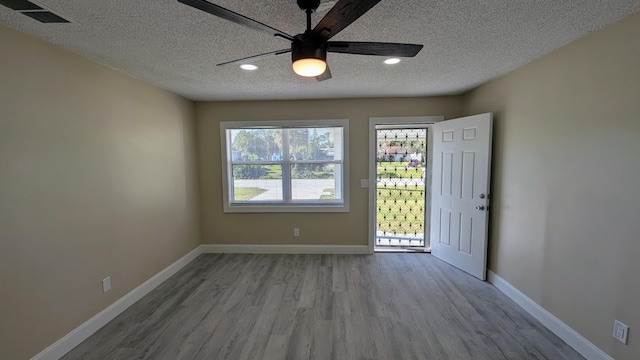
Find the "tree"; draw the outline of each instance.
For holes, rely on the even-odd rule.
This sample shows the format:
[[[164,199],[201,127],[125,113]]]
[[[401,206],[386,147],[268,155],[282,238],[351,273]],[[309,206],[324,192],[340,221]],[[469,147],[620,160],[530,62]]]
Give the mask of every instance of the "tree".
[[[253,130],[241,130],[236,136],[233,142],[233,147],[242,152],[243,160],[264,160],[268,159],[269,143],[264,130]]]
[[[313,129],[310,133],[307,129],[296,129],[291,133],[292,153],[292,158],[296,160],[329,160],[332,158],[327,154],[327,150],[334,146],[329,139],[329,132],[319,135],[317,129]],[[314,174],[313,172],[323,171],[326,164],[296,164],[294,168],[294,175],[299,178],[317,177],[323,174]]]
[[[272,159],[273,155],[281,156],[282,137],[280,130],[266,129],[251,129],[249,130],[242,130],[237,133],[233,140],[233,148],[241,152],[241,159],[244,161],[268,161]],[[236,165],[233,170],[234,178],[245,179],[258,179],[269,175],[268,167],[261,165]]]

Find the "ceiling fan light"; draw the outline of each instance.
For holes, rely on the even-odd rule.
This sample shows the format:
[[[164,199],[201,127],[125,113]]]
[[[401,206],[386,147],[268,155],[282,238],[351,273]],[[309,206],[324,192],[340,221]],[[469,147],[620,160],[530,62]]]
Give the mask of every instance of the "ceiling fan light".
[[[301,76],[306,77],[315,77],[320,75],[325,72],[327,65],[325,61],[321,59],[309,58],[305,58],[294,61],[292,66],[295,73]]]

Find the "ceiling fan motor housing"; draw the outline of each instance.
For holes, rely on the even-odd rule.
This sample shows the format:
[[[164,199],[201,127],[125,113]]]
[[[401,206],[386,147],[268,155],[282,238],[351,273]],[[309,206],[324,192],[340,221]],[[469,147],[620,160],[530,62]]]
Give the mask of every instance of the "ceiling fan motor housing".
[[[299,7],[303,10],[308,10],[308,9],[312,10],[316,10],[319,6],[320,4],[320,0],[297,0],[297,3]]]
[[[327,52],[327,42],[319,43],[318,41],[314,41],[311,37],[304,34],[299,34],[294,37],[294,41],[292,43],[292,62],[302,59],[312,58],[322,60],[326,62]]]

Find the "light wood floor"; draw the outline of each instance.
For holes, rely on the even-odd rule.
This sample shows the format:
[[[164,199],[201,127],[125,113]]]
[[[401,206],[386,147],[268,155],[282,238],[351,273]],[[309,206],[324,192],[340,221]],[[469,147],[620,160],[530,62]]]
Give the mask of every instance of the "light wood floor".
[[[202,255],[69,353],[62,359],[269,359],[394,359],[452,359],[456,360],[475,359],[583,359],[577,353],[488,283],[482,282],[426,254],[385,253],[373,255],[286,255],[209,254]]]

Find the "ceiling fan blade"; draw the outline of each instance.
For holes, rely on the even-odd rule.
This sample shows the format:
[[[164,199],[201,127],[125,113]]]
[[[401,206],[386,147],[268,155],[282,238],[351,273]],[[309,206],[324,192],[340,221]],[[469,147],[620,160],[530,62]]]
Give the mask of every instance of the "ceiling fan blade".
[[[404,57],[414,57],[423,47],[423,45],[415,44],[394,43],[372,42],[360,42],[338,41],[329,41],[327,51],[330,52],[366,55]]]
[[[267,57],[279,55],[291,52],[292,51],[289,47],[289,49],[284,49],[261,54],[248,57],[231,61],[223,63],[217,64],[217,66],[236,65],[244,64],[251,60]]]
[[[324,17],[316,26],[311,33],[324,42],[337,34],[381,1],[382,0],[340,0]]]
[[[272,27],[232,11],[204,0],[178,0],[179,2],[184,4],[235,23],[241,25],[251,28],[255,30],[267,33],[271,35],[281,37],[293,42],[293,38],[292,36]]]
[[[329,67],[328,64],[324,73],[318,76],[316,76],[316,80],[319,82],[331,79],[332,77],[332,75]]]

